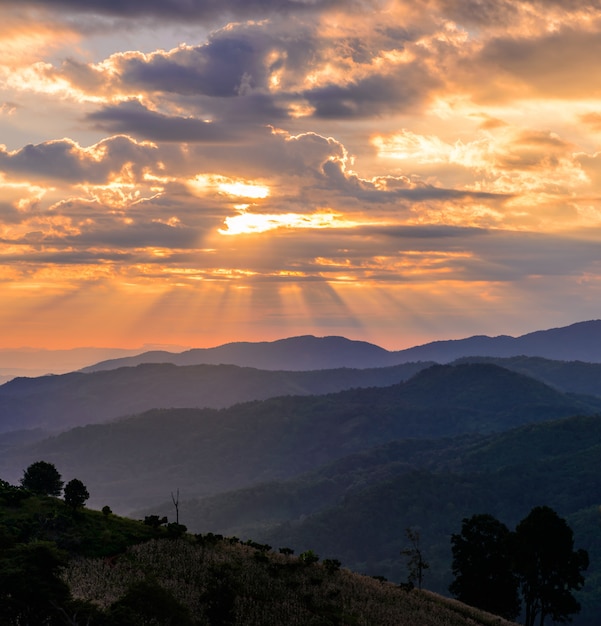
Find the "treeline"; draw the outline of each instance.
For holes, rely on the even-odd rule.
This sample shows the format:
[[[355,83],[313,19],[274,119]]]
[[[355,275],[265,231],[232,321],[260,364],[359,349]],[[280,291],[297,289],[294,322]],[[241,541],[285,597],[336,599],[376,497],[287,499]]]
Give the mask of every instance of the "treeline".
[[[448,590],[461,601],[509,619],[515,619],[524,609],[524,626],[544,625],[546,618],[561,622],[570,621],[570,616],[580,611],[580,605],[571,592],[582,588],[584,582],[583,571],[587,569],[589,561],[587,552],[581,549],[575,550],[572,529],[551,507],[541,506],[534,508],[517,526],[513,532],[491,514],[480,514],[464,519],[460,534],[452,534],[453,572],[455,578]]]

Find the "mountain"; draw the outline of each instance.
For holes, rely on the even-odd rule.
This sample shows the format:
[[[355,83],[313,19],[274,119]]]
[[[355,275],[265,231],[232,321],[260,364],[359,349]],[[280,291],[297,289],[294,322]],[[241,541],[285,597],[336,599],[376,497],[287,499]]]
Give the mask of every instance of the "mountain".
[[[244,367],[253,367],[266,370],[284,370],[293,371],[331,369],[346,367],[362,369],[395,365],[404,361],[395,360],[394,355],[380,347],[366,342],[349,340],[343,337],[327,337],[301,336],[269,342],[240,342],[227,344],[213,348],[194,349],[179,353],[160,351],[146,352],[137,356],[109,360],[81,369],[85,372],[113,369],[117,367],[137,365],[143,363],[163,363],[168,362],[178,365],[207,364],[233,364]]]
[[[138,416],[107,423],[76,428],[46,440],[8,450],[0,460],[0,474],[17,481],[23,468],[40,458],[52,462],[65,474],[78,476],[89,486],[95,503],[124,511],[162,501],[175,487],[190,495],[207,495],[271,480],[285,479],[362,450],[405,437],[430,438],[469,433],[499,432],[519,425],[601,410],[601,399],[566,395],[532,379],[491,364],[464,364],[456,366],[439,365],[423,370],[407,381],[390,387],[349,390],[322,396],[288,396],[241,404],[223,410],[201,409],[153,410]]]
[[[524,355],[559,360],[576,360],[601,363],[601,319],[576,323],[566,327],[533,332],[516,338],[508,336],[475,336],[458,340],[438,341],[398,351],[390,351],[366,342],[349,340],[342,337],[325,337],[301,336],[270,342],[252,343],[248,342],[232,343],[212,348],[191,350],[179,353],[164,351],[147,352],[131,357],[107,360],[87,367],[81,371],[90,372],[148,363],[172,363],[178,365],[207,364],[229,364],[271,370],[288,370],[293,371],[347,367],[360,369],[383,367],[417,361],[433,361],[439,363],[447,363],[466,356],[510,357]]]
[[[601,320],[593,320],[573,324],[566,327],[538,331],[526,334],[516,338],[508,336],[489,337],[485,336],[476,336],[460,340],[438,341],[396,352],[408,360],[431,360],[441,363],[446,363],[463,357],[474,356],[508,357],[515,356],[536,356],[554,360],[580,361],[601,363]]]
[[[56,432],[80,425],[102,422],[119,417],[136,414],[155,408],[223,408],[241,402],[283,395],[312,395],[330,393],[355,387],[386,386],[405,380],[429,364],[404,364],[393,367],[368,370],[343,369],[305,372],[266,371],[229,365],[210,365],[180,366],[166,364],[147,364],[85,374],[80,372],[35,378],[18,378],[0,386],[0,433],[18,429],[41,429]]]
[[[580,361],[561,361],[546,359],[539,357],[518,356],[506,358],[492,357],[465,357],[452,362],[456,364],[461,363],[492,363],[511,370],[537,379],[564,392],[568,392],[589,395],[601,396],[601,363],[591,363]]]
[[[25,377],[43,376],[51,373],[56,374],[65,373],[79,369],[94,361],[112,358],[121,358],[138,354],[141,349],[97,348],[78,348],[57,350],[25,348],[17,349],[0,349],[0,384],[18,376]]]

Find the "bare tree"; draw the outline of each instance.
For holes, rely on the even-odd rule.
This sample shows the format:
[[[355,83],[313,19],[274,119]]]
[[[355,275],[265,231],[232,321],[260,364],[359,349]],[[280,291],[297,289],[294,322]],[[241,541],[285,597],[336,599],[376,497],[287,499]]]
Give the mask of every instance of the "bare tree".
[[[173,492],[171,492],[171,496],[176,512],[176,524],[179,524],[179,488],[178,488],[175,496]]]
[[[412,546],[401,550],[401,555],[408,558],[407,565],[409,572],[408,579],[410,583],[416,585],[421,590],[423,579],[423,571],[429,568],[429,564],[424,560],[420,545],[420,535],[418,531],[411,528],[407,528],[405,533]]]

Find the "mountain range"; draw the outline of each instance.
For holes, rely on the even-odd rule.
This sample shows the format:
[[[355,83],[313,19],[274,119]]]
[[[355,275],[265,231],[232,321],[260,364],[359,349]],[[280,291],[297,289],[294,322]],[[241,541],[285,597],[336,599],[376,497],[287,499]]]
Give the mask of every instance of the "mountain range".
[[[466,356],[508,357],[513,356],[534,356],[559,360],[578,360],[588,362],[601,362],[601,319],[576,323],[566,327],[533,332],[516,338],[504,335],[495,337],[475,336],[458,340],[438,341],[398,351],[389,351],[373,344],[336,337],[319,338],[311,336],[296,337],[270,342],[251,343],[247,342],[232,343],[212,348],[194,349],[179,353],[164,351],[153,351],[134,356],[108,360],[83,368],[83,372],[89,372],[137,365],[143,363],[172,363],[178,365],[211,364],[231,364],[268,370],[283,370],[296,371],[346,367],[363,369],[388,366],[417,361],[433,361],[439,363],[447,363]]]
[[[91,505],[137,516],[173,514],[170,493],[182,491],[181,519],[194,532],[230,533],[300,550],[314,549],[356,570],[401,580],[404,572],[400,555],[405,527],[419,528],[430,567],[428,587],[445,594],[450,577],[450,535],[458,530],[464,517],[487,511],[512,526],[535,505],[550,505],[569,520],[579,544],[591,554],[590,585],[579,594],[585,610],[574,622],[579,626],[593,626],[601,606],[601,534],[599,529],[601,430],[601,321],[592,321],[518,337],[481,337],[429,344],[397,352],[337,337],[299,337],[256,344],[237,344],[180,353],[156,352],[101,363],[78,372],[34,378],[18,378],[0,386],[0,478],[17,484],[26,466],[41,459],[54,463],[66,481],[75,476],[89,487]]]

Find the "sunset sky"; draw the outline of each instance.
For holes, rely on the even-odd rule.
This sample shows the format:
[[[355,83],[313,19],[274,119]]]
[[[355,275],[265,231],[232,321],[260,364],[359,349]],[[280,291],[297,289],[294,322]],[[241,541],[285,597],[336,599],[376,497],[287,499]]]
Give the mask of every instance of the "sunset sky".
[[[430,341],[482,334],[519,334],[601,317],[601,1],[557,0],[86,0],[0,1],[0,348],[137,347],[148,343],[203,348],[239,340],[269,340],[303,334],[340,335],[398,349]]]

